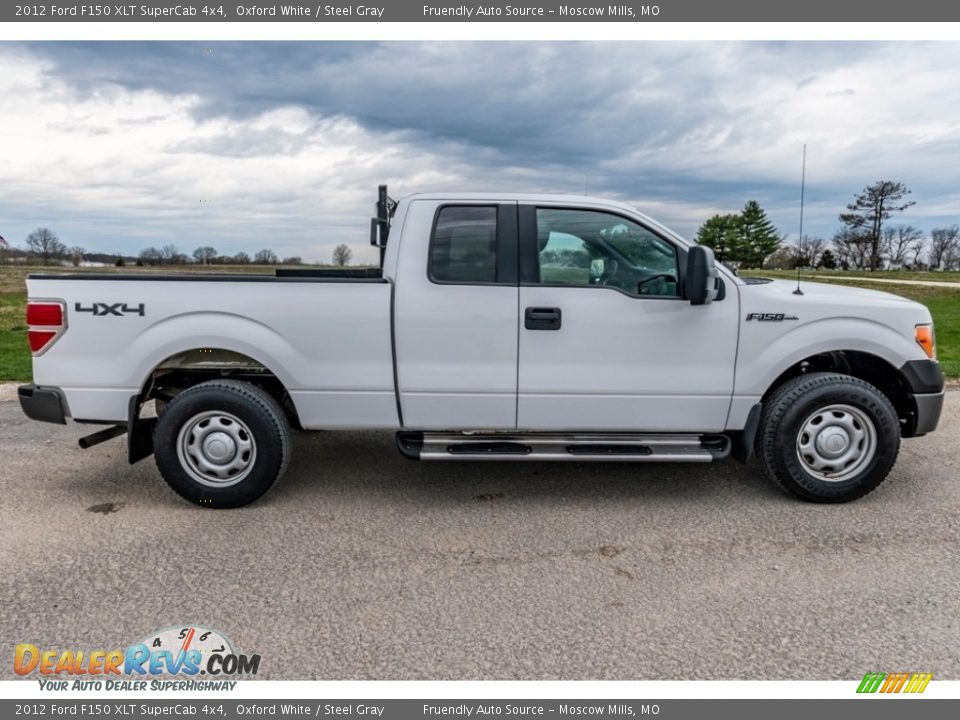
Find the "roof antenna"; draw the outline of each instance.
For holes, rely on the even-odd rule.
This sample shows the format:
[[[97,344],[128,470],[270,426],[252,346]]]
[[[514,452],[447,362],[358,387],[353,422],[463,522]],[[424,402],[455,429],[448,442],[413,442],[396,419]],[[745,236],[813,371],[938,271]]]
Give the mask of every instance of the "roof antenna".
[[[799,247],[797,267],[797,286],[793,293],[795,295],[805,295],[800,287],[800,262],[802,259],[803,235],[803,216],[805,188],[805,172],[806,150],[806,144],[803,144],[803,151],[802,172],[801,183],[800,221],[799,234]]]

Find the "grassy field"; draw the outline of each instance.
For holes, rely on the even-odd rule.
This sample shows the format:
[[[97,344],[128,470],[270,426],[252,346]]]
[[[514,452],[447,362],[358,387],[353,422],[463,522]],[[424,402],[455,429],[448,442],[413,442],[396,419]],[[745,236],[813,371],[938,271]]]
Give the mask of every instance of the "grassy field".
[[[898,294],[925,304],[931,310],[936,326],[939,359],[947,377],[960,378],[960,289],[886,284],[831,280],[837,273],[817,272],[815,277],[803,273],[805,278],[826,282],[830,281]],[[0,381],[27,381],[31,374],[30,355],[27,346],[24,312],[24,279],[29,272],[42,272],[44,268],[5,267],[0,267]],[[870,277],[886,277],[892,279],[923,279],[960,282],[960,273],[897,273],[887,271],[862,275]],[[216,266],[215,272],[243,272],[272,274],[275,268],[263,266]],[[749,271],[744,274],[783,277],[796,277],[792,272]],[[121,271],[151,273],[169,271],[169,268],[128,268],[116,269]],[[210,269],[194,266],[186,266],[176,271],[199,272]],[[110,272],[114,268],[104,268],[86,271]],[[855,273],[840,273],[845,277],[856,277]]]
[[[27,343],[24,311],[25,293],[21,292],[4,293],[0,294],[0,381],[21,380],[29,379],[31,375],[31,359]]]
[[[864,271],[825,270],[820,269],[815,271],[802,271],[802,275],[826,279],[833,276],[890,279],[953,282],[960,283],[960,271],[938,271],[934,272],[924,271],[890,270]],[[782,277],[787,276],[796,277],[796,271],[778,270],[742,270],[741,275],[770,276]]]

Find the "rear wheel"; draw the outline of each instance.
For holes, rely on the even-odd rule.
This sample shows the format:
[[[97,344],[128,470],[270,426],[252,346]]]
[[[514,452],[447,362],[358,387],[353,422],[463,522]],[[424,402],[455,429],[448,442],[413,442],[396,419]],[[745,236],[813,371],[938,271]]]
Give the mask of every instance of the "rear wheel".
[[[197,385],[178,394],[168,403],[158,421],[154,438],[155,460],[166,482],[185,499],[204,507],[225,508],[239,507],[257,499],[269,489],[285,469],[290,447],[289,428],[285,415],[277,403],[268,393],[251,384],[232,380],[214,380]]]
[[[885,478],[895,462],[899,450],[900,432],[898,416],[888,398],[874,386],[854,377],[828,373],[813,373],[792,379],[776,390],[765,404],[757,441],[757,453],[770,477],[786,491],[800,498],[816,502],[845,502],[861,497],[876,488]]]

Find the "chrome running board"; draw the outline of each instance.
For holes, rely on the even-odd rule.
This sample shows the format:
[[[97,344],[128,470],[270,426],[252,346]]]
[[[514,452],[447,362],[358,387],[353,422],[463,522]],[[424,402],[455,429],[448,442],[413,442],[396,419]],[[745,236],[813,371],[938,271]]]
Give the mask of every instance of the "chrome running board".
[[[664,434],[588,433],[565,434],[559,433],[491,433],[401,432],[396,435],[400,453],[413,459],[428,460],[491,460],[639,462],[706,462],[727,457],[732,449],[728,436],[717,434]]]

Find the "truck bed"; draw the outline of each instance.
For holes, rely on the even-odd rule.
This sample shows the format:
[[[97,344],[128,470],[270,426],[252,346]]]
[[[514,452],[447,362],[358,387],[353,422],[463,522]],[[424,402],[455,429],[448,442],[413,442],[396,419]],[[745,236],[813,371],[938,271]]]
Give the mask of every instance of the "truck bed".
[[[289,393],[304,427],[389,427],[399,424],[394,385],[391,307],[393,286],[383,277],[356,277],[311,270],[273,275],[213,273],[196,274],[108,273],[37,274],[28,277],[27,286],[30,299],[62,300],[66,307],[67,329],[61,337],[34,359],[34,383],[60,386],[65,395],[70,416],[76,419],[119,422],[126,420],[129,401],[156,368],[188,352],[224,350],[250,358],[280,379]]]

